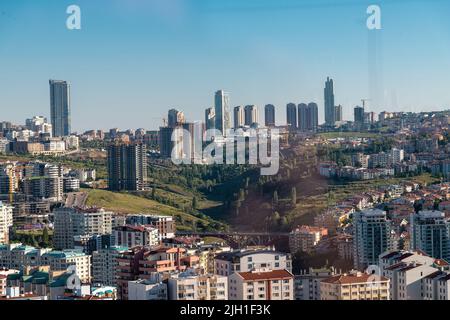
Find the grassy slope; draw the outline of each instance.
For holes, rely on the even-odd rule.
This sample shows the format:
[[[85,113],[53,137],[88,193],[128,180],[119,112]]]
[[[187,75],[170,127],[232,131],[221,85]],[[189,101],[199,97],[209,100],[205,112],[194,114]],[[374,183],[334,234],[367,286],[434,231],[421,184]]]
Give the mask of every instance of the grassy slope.
[[[215,221],[208,219],[200,219],[175,208],[162,204],[152,200],[124,193],[118,193],[102,190],[87,189],[82,191],[88,192],[87,206],[98,206],[115,212],[120,214],[147,213],[173,216],[181,218],[183,222],[183,225],[177,224],[177,228],[180,230],[191,230],[194,221],[198,223],[202,223],[203,225],[207,225]]]

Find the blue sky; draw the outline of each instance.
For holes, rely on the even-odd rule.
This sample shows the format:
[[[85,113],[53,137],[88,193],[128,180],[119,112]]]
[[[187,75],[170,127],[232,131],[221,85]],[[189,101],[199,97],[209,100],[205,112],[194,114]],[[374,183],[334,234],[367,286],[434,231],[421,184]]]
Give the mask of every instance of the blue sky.
[[[223,89],[230,92],[232,106],[251,104],[262,106],[270,102],[277,107],[277,122],[284,123],[286,102],[318,102],[321,121],[323,118],[323,88],[326,77],[331,76],[335,81],[335,101],[344,106],[344,119],[352,119],[352,109],[363,98],[374,98],[370,106],[371,111],[396,110],[420,111],[447,109],[450,105],[450,2],[443,0],[412,1],[404,0],[377,1],[351,0],[134,0],[2,0],[0,6],[0,119],[23,123],[25,118],[35,115],[49,115],[49,79],[62,79],[72,82],[72,128],[79,131],[94,128],[139,128],[153,129],[161,125],[168,109],[175,107],[185,111],[188,120],[202,120],[205,108],[213,106],[213,95],[216,90]],[[366,9],[369,4],[378,4],[382,11],[382,30],[370,31],[366,28]],[[80,5],[82,14],[82,29],[71,31],[66,28],[66,8],[72,4]],[[378,97],[369,89],[374,70],[378,73]]]

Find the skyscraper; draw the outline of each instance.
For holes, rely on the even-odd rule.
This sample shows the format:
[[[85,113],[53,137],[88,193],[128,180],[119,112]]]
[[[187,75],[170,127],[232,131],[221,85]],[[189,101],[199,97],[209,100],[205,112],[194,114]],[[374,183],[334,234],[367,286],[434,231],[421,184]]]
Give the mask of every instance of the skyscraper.
[[[220,90],[215,93],[215,129],[221,131],[224,136],[226,136],[227,130],[230,129],[230,114],[229,105],[230,103],[229,98],[229,94],[223,91],[224,90]]]
[[[214,129],[215,127],[215,109],[213,108],[207,108],[205,111],[205,129],[207,130]]]
[[[318,106],[317,104],[312,102],[308,104],[308,113],[307,113],[309,117],[307,118],[309,119],[308,124],[308,130],[314,131],[317,130],[318,126]]]
[[[420,250],[434,258],[449,261],[450,257],[450,221],[443,212],[435,211],[421,211],[417,214],[411,214],[411,246],[413,250]]]
[[[334,126],[336,121],[335,118],[335,114],[334,93],[334,87],[333,80],[328,77],[326,82],[325,85],[324,91],[325,109],[325,124],[328,126]]]
[[[391,234],[391,223],[388,219],[385,211],[377,209],[369,209],[363,211],[354,213],[353,221],[354,235],[353,241],[354,257],[354,268],[358,270],[363,270],[369,266],[378,264],[380,254],[386,251],[394,249]]]
[[[259,121],[259,116],[258,107],[255,105],[247,105],[244,110],[245,116],[245,125],[250,126],[256,123],[256,125]]]
[[[308,114],[307,116],[308,106],[304,103],[300,103],[298,106],[298,126],[299,130],[304,131],[308,130]]]
[[[343,109],[341,105],[337,105],[339,106],[335,106],[335,122],[341,122],[343,118],[342,113],[343,115]]]
[[[361,125],[364,123],[365,119],[365,111],[364,107],[356,106],[354,109],[354,122]]]
[[[71,119],[70,112],[71,114],[70,91],[70,85],[68,82],[59,80],[49,80],[50,88],[50,102],[52,131],[53,137],[69,136],[71,133]]]
[[[244,114],[244,108],[241,106],[236,106],[234,109],[234,129],[237,129],[244,126],[245,121]]]
[[[173,128],[184,123],[185,123],[185,118],[184,113],[175,109],[171,109],[168,113],[168,126]]]
[[[128,144],[115,142],[108,147],[108,186],[110,191],[123,191],[121,190],[138,191],[145,190],[147,179],[147,162],[146,147],[144,144],[138,143]]]
[[[287,124],[290,129],[297,129],[297,108],[296,104],[292,103],[288,103],[286,108],[287,112]]]
[[[265,107],[265,126],[268,127],[274,127],[275,125],[275,106],[272,104],[267,104]]]
[[[310,103],[307,105],[303,103],[302,103],[298,105],[298,126],[299,130],[304,131],[313,131],[317,130],[318,126],[318,107],[316,103]]]

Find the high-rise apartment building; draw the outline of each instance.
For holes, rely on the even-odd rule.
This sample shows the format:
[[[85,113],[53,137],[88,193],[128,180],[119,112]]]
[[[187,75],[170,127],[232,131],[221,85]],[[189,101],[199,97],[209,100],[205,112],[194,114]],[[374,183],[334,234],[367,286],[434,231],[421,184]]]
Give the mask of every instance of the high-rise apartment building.
[[[411,215],[411,246],[413,250],[420,250],[434,258],[443,259],[450,262],[450,219],[445,217],[445,213],[438,211],[420,211],[419,213]]]
[[[9,233],[10,227],[14,226],[13,225],[13,208],[10,206],[0,201],[0,244],[8,244],[9,242]]]
[[[234,109],[234,129],[237,129],[243,127],[245,123],[244,108],[241,106],[236,106]]]
[[[205,110],[205,128],[206,130],[210,130],[215,128],[215,109],[213,108],[209,108]]]
[[[113,143],[108,148],[108,184],[109,190],[114,191],[128,190],[131,191],[141,191],[146,189],[147,185],[147,161],[146,146],[141,143],[133,143],[129,144],[119,143]]]
[[[53,244],[56,249],[72,249],[76,246],[74,240],[76,236],[95,235],[103,235],[112,233],[112,212],[106,211],[104,209],[92,208],[81,209],[79,208],[69,208],[65,207],[55,209],[53,213],[54,215],[54,229]]]
[[[386,212],[378,209],[368,209],[366,210],[354,213],[353,218],[353,230],[354,268],[358,270],[363,270],[370,265],[374,265],[378,263],[379,255],[386,251],[393,249],[393,242],[391,236],[391,222],[387,217]]]
[[[295,130],[296,130],[298,126],[297,121],[297,108],[296,104],[292,103],[288,103],[286,107],[286,114],[287,124],[290,129]]]
[[[275,125],[275,106],[272,104],[267,104],[265,107],[264,112],[265,110],[265,126],[268,127],[274,127]]]
[[[52,133],[54,137],[69,136],[71,133],[71,112],[70,89],[70,85],[68,82],[59,80],[49,80],[50,88],[50,101],[51,117]]]
[[[325,84],[324,93],[325,107],[324,105],[325,115],[325,124],[328,126],[334,126],[336,121],[335,118],[335,112],[334,85],[333,80],[328,77]]]
[[[112,247],[101,249],[92,253],[92,271],[93,283],[105,286],[117,286],[117,268],[118,264],[117,259],[119,255],[128,250],[126,247],[110,246]]]

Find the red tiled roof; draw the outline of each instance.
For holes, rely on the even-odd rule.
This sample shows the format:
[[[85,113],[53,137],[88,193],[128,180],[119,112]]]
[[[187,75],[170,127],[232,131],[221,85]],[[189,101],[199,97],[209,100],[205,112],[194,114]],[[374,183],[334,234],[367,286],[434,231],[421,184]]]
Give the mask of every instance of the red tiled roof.
[[[360,283],[373,282],[386,281],[389,279],[388,278],[381,276],[372,279],[373,275],[365,274],[367,273],[363,273],[359,275],[352,274],[346,275],[347,274],[333,276],[323,280],[321,281],[325,283],[336,284],[351,284]]]
[[[237,274],[242,277],[245,281],[252,281],[271,280],[288,279],[293,278],[292,274],[286,270],[271,270],[273,271],[263,272],[238,272]]]

